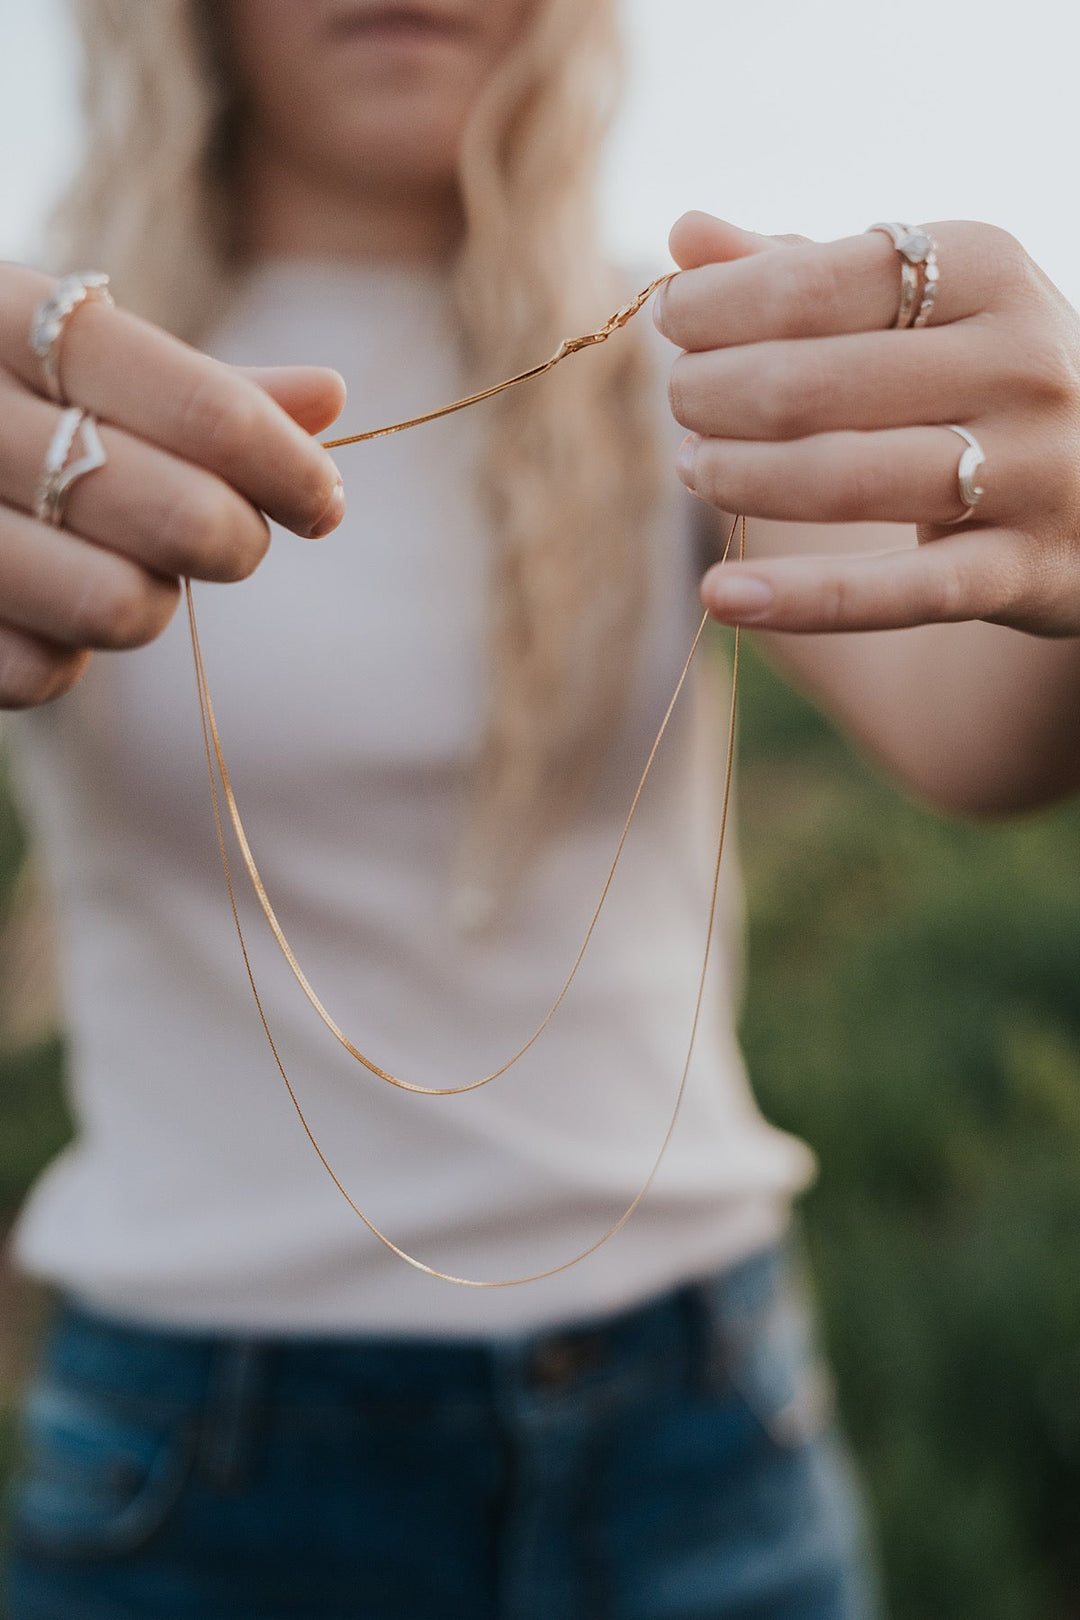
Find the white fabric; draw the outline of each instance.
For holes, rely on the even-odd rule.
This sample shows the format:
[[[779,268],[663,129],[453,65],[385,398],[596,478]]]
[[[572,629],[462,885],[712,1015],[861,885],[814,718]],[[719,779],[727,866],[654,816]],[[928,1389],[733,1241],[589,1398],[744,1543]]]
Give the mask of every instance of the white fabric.
[[[464,1291],[408,1270],[362,1227],[320,1167],[291,1108],[259,1024],[228,911],[214,835],[183,613],[151,648],[97,659],[81,688],[57,705],[19,721],[24,788],[57,892],[79,1137],[33,1192],[17,1236],[22,1265],[103,1309],[155,1322],[243,1329],[472,1335],[516,1331],[621,1307],[675,1282],[733,1262],[776,1237],[812,1168],[806,1148],[762,1123],[749,1094],[736,1044],[738,889],[728,860],[708,1000],[683,1113],[656,1185],[626,1228],[586,1263],[531,1287]],[[256,857],[294,949],[331,1012],[378,1062],[423,1085],[472,1079],[500,1063],[536,1025],[565,975],[597,896],[638,773],[688,647],[697,614],[690,501],[671,478],[654,534],[652,606],[631,709],[590,807],[536,867],[517,906],[480,940],[461,933],[452,877],[484,707],[487,544],[467,475],[483,416],[479,410],[402,437],[339,452],[350,512],[335,536],[315,543],[277,532],[268,561],[248,583],[197,589],[207,664],[231,771]],[[548,1032],[514,1071],[471,1095],[426,1099],[391,1090],[336,1048],[291,979],[236,867],[256,970],[280,1053],[336,1170],[359,1203],[398,1242],[440,1268],[488,1279],[549,1267],[594,1241],[636,1194],[662,1139],[684,1057],[701,954],[717,814],[725,703],[714,663],[673,723],[581,976]],[[212,347],[235,362],[331,362],[352,386],[342,431],[393,419],[455,396],[461,385],[441,281],[434,275],[278,262],[252,275]]]

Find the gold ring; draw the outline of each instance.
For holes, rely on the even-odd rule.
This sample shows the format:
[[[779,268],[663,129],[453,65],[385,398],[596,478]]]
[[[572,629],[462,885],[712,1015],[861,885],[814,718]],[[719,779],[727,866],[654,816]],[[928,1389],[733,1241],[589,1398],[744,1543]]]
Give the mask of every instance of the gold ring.
[[[902,281],[899,311],[891,329],[910,329],[924,327],[928,322],[936,299],[940,276],[936,241],[926,230],[898,222],[879,222],[868,228],[868,232],[879,231],[888,235],[900,259]]]

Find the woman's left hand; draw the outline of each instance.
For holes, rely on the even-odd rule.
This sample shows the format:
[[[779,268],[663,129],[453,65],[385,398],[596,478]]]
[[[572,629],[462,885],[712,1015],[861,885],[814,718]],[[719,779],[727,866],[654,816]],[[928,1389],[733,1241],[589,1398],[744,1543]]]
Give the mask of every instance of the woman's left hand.
[[[928,227],[938,244],[940,281],[931,323],[922,329],[890,330],[900,303],[900,259],[888,236],[878,231],[826,244],[758,236],[702,214],[689,214],[672,232],[672,253],[684,271],[664,288],[655,311],[660,331],[684,351],[672,368],[671,401],[675,416],[691,432],[679,456],[679,474],[694,493],[726,513],[812,523],[893,522],[916,524],[919,546],[867,556],[792,556],[713,568],[702,583],[703,602],[721,620],[786,631],[867,630],[979,618],[1045,636],[1080,635],[1080,319],[1011,235],[989,225],[954,221]],[[976,479],[985,493],[963,524],[957,469],[965,444],[947,425],[961,425],[975,435],[987,458]]]

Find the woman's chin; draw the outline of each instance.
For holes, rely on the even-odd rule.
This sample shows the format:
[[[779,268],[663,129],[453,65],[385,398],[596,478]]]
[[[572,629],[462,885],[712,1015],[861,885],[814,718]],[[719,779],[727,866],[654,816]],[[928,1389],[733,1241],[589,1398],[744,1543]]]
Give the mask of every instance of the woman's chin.
[[[322,158],[338,171],[345,170],[357,184],[369,189],[373,181],[410,190],[431,188],[454,183],[466,120],[458,107],[447,108],[443,117],[428,95],[388,94],[366,104],[363,121],[345,118],[336,126],[325,123],[319,141]]]

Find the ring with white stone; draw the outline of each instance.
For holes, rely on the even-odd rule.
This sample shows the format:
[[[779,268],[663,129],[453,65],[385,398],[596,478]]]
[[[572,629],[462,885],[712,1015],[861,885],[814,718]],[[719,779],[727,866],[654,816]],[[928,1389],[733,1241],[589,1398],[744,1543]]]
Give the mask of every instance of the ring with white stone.
[[[973,513],[985,490],[974,482],[978,471],[985,463],[986,458],[980,443],[969,430],[954,424],[943,424],[951,432],[959,436],[966,444],[961,456],[957,472],[959,495],[964,508],[960,516],[942,521],[950,525],[966,521]]]
[[[89,301],[97,301],[111,306],[114,301],[108,289],[109,276],[102,272],[72,273],[60,279],[53,291],[35,310],[30,329],[30,347],[41,362],[47,390],[53,400],[61,404],[67,404],[59,374],[60,350],[67,320],[80,305]]]
[[[879,222],[868,228],[868,232],[879,231],[888,235],[899,255],[902,275],[900,305],[892,328],[901,330],[926,326],[936,298],[939,276],[936,240],[927,232],[899,222]]]
[[[47,449],[34,500],[34,517],[55,527],[61,527],[67,498],[72,487],[80,478],[104,465],[107,458],[99,436],[94,418],[81,408],[72,406],[61,413]],[[75,461],[69,460],[77,438],[81,441],[81,454]]]
[[[922,256],[922,297],[919,309],[912,324],[913,329],[922,328],[928,324],[936,301],[940,279],[937,241],[928,231],[922,229],[913,233],[916,249]]]

